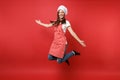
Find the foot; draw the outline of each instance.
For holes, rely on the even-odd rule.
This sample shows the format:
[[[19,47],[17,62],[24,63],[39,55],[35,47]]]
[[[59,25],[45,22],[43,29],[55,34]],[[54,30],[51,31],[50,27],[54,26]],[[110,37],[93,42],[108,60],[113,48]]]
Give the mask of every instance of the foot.
[[[69,67],[70,64],[68,60],[65,61]]]
[[[80,53],[75,51],[74,49],[73,51],[75,56],[76,55],[80,55]]]

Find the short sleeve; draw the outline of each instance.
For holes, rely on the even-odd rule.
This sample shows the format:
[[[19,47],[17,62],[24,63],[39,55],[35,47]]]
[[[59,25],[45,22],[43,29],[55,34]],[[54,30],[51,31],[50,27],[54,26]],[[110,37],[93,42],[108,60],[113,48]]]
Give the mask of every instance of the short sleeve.
[[[62,25],[62,28],[65,33],[67,29],[67,28],[71,26],[70,22],[67,20],[66,19],[66,23]]]
[[[71,25],[69,21],[67,19],[66,21],[66,27],[70,27]]]

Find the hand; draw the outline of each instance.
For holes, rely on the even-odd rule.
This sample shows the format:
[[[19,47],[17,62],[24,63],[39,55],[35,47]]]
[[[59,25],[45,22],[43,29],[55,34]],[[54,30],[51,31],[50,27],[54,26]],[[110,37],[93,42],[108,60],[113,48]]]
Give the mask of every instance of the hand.
[[[86,43],[85,45],[84,41],[81,40],[80,43],[83,47],[86,47]]]
[[[35,20],[36,23],[41,25],[42,22],[39,20]]]

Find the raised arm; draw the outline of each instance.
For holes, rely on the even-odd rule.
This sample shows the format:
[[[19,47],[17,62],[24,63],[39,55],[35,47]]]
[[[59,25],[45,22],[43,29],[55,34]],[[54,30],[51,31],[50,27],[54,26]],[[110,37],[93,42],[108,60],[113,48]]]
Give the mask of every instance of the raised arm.
[[[76,34],[71,27],[68,27],[68,30],[73,37],[84,47],[86,47],[86,46],[83,40],[80,40],[78,36]]]
[[[40,25],[48,28],[48,27],[52,27],[54,25],[52,23],[48,24],[43,23],[39,20],[35,20],[36,23]]]

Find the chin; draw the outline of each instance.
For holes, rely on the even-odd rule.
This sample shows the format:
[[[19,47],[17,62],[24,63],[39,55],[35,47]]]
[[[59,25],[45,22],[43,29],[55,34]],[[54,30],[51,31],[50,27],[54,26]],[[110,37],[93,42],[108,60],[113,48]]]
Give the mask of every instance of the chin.
[[[63,19],[63,16],[61,16],[60,19]]]

